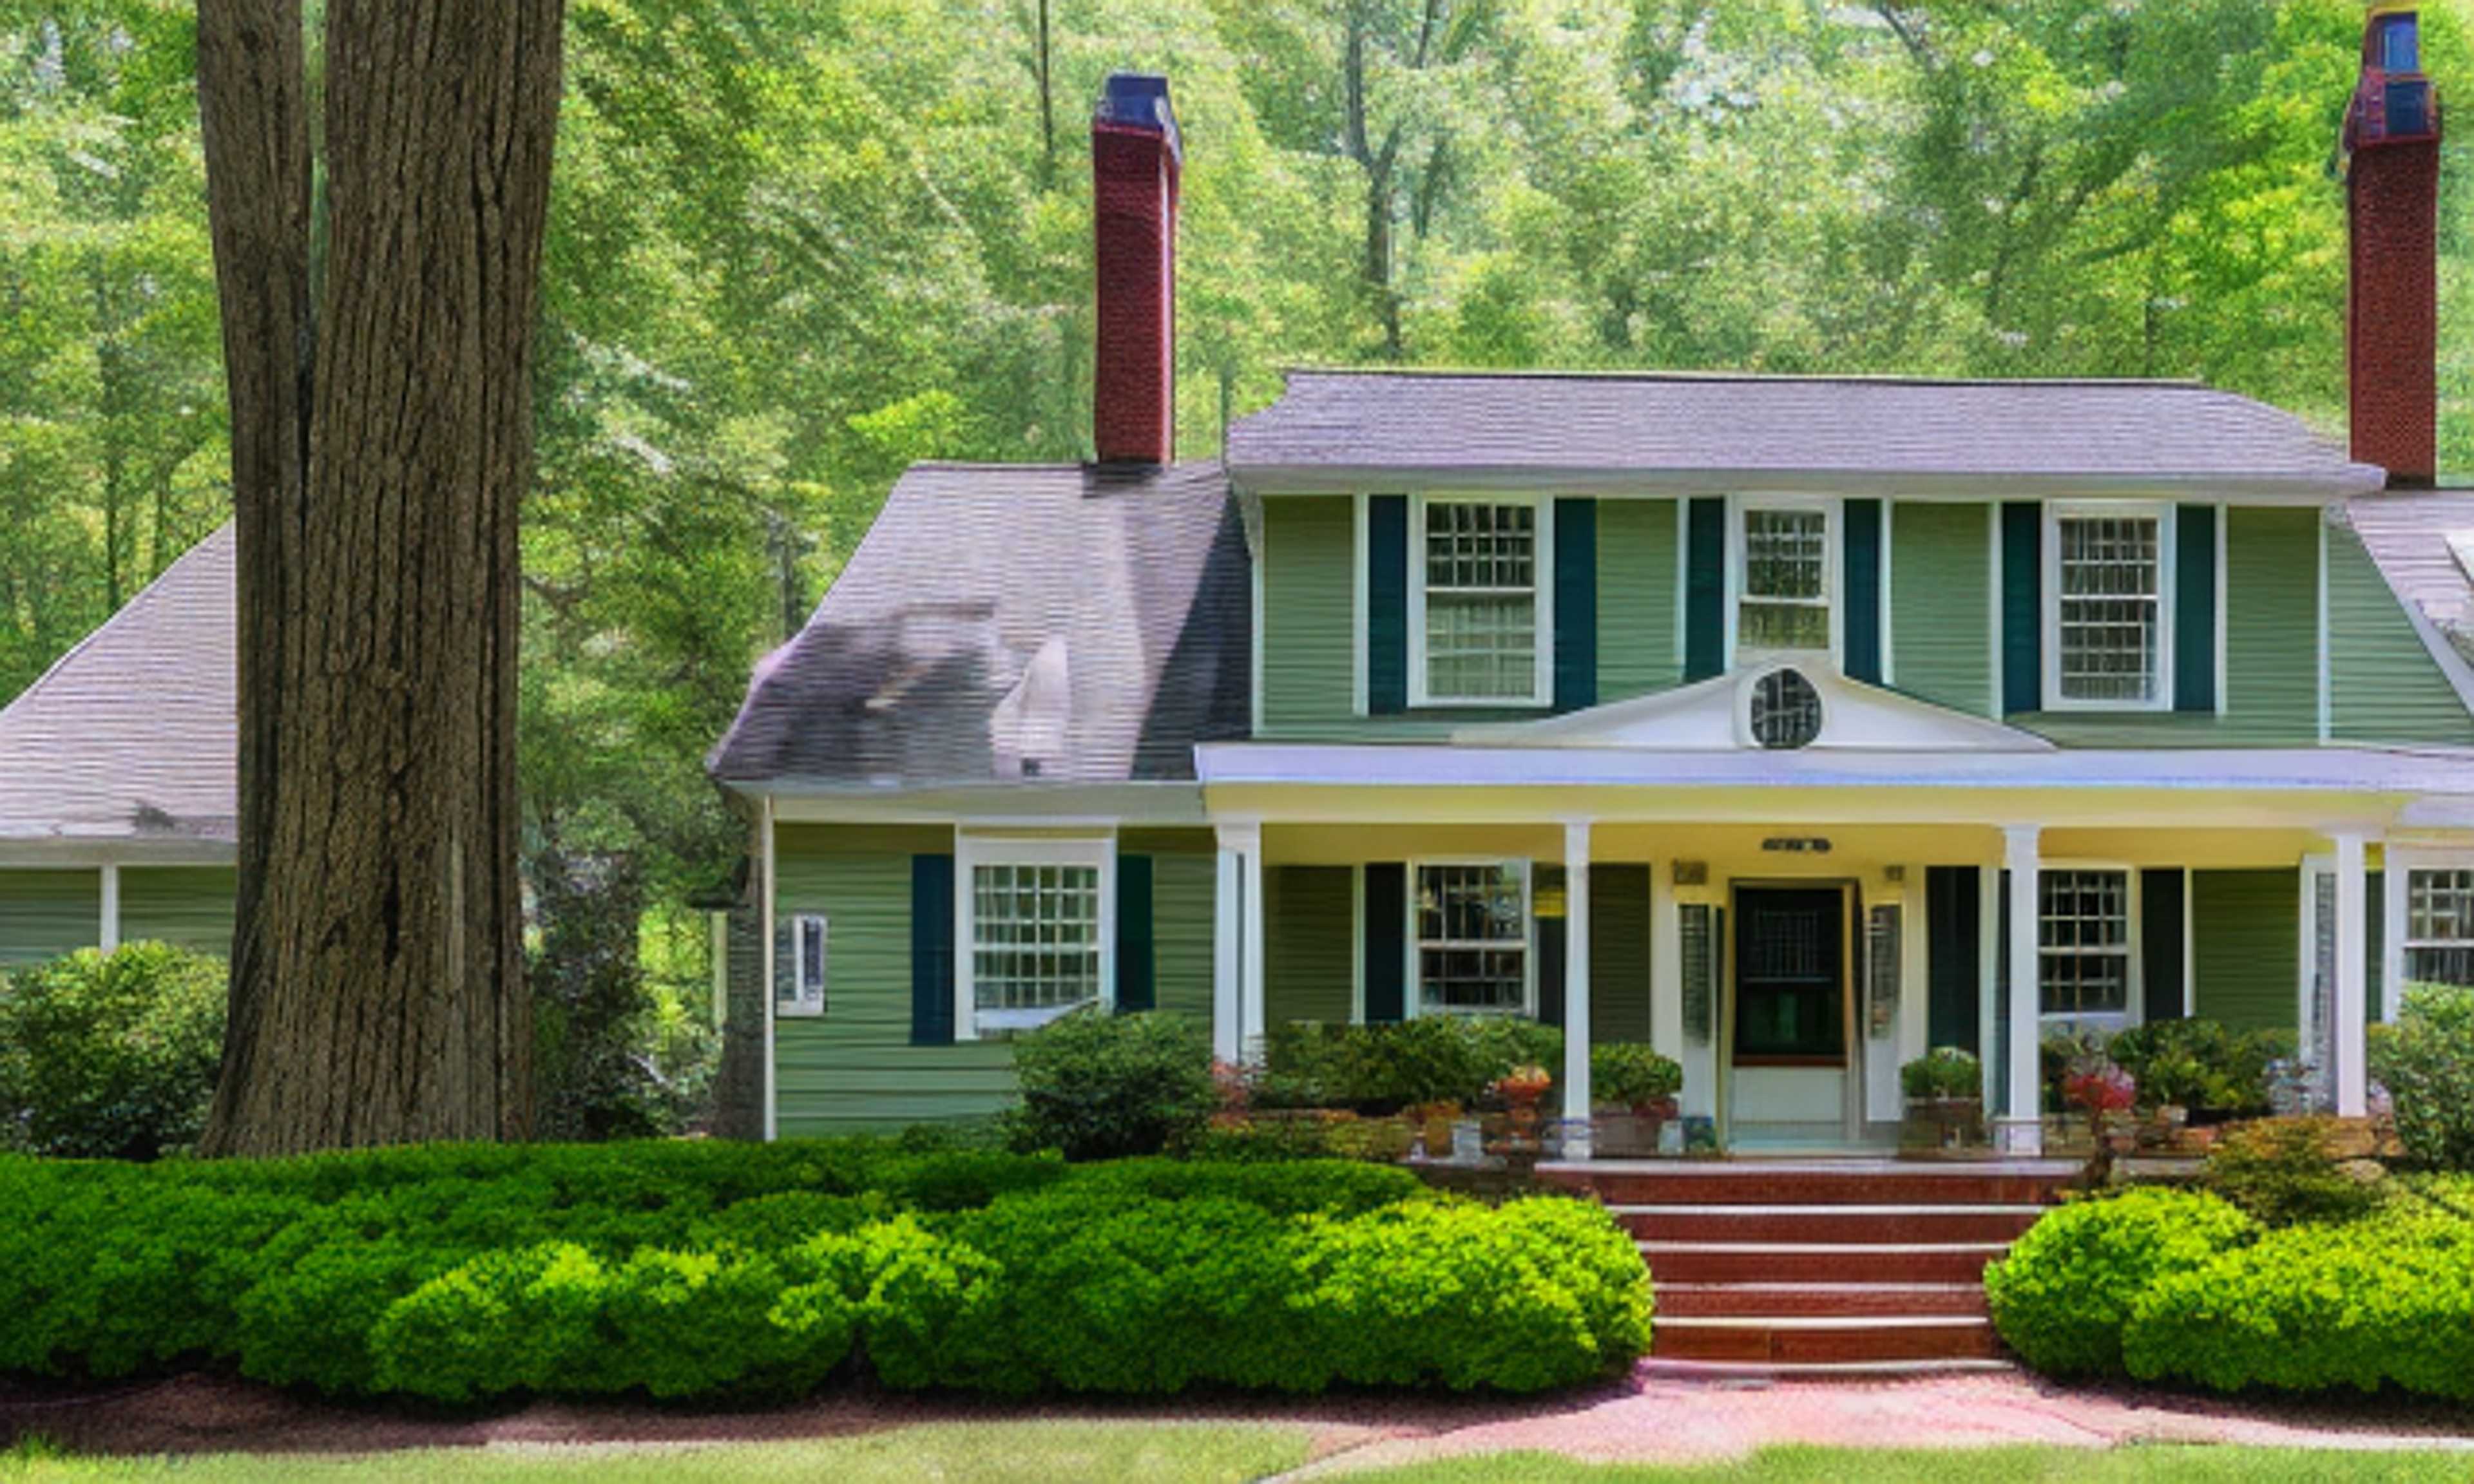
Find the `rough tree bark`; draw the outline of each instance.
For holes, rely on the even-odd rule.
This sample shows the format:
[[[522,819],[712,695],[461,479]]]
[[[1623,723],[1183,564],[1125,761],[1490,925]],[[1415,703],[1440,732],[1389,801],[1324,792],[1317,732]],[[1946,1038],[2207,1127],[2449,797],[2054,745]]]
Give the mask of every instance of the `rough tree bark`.
[[[313,284],[310,127],[300,0],[200,0],[199,86],[229,385],[238,544],[241,863],[228,1044],[204,1149],[225,1156],[421,1140],[521,1138],[531,1127],[531,1025],[521,963],[515,772],[518,501],[532,473],[530,359],[559,84],[562,0],[331,0],[326,21],[324,260]]]

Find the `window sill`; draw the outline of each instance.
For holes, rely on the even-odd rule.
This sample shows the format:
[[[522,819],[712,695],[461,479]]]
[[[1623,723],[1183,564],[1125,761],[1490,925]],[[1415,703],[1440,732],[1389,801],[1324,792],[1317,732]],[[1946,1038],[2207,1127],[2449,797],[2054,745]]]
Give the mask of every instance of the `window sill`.
[[[1107,1007],[1104,1001],[1095,998],[1064,1006],[1031,1010],[975,1010],[972,1016],[969,1038],[986,1040],[1003,1039],[1035,1030],[1064,1017],[1088,1008],[1098,1007],[1104,1013]]]
[[[826,1014],[826,1007],[820,1003],[786,1002],[776,1000],[774,1012],[777,1019],[822,1019]]]

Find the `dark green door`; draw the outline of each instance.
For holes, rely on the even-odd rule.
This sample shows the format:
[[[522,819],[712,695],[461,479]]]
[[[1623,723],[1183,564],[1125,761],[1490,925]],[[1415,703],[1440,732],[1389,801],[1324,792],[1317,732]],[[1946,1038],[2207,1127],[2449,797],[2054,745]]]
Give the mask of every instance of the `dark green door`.
[[[1738,890],[1735,930],[1736,993],[1733,1056],[1736,1065],[1842,1066],[1845,1062],[1844,893],[1835,886],[1824,888],[1746,888]]]

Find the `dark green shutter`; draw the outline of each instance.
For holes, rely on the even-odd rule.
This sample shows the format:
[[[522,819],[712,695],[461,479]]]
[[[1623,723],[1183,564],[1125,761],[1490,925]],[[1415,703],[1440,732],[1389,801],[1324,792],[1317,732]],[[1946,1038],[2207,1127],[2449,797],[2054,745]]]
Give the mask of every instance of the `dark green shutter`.
[[[2040,663],[2042,616],[2041,586],[2041,546],[2043,516],[2041,505],[2030,502],[2013,502],[2002,505],[2002,698],[2005,713],[2036,712],[2043,706]]]
[[[1367,665],[1369,711],[1375,714],[1399,713],[1407,708],[1408,504],[1406,495],[1373,495],[1368,500],[1368,647]]]
[[[1685,680],[1688,682],[1714,677],[1723,671],[1726,572],[1726,503],[1723,497],[1700,497],[1689,501],[1686,552]]]
[[[1405,1007],[1404,939],[1406,910],[1406,866],[1400,862],[1370,863],[1364,867],[1363,908],[1363,969],[1365,1020],[1370,1023],[1397,1022],[1403,1018]]]
[[[1149,1011],[1155,1006],[1152,859],[1148,855],[1120,855],[1117,861],[1117,893],[1115,937],[1116,1009],[1120,1014]]]
[[[2143,988],[2145,1017],[2149,1020],[2179,1018],[2187,1015],[2187,993],[2184,981],[2185,874],[2181,869],[2147,869],[2140,871]]]
[[[1552,917],[1539,916],[1535,922],[1538,949],[1536,973],[1537,983],[1538,1019],[1544,1024],[1561,1028],[1565,1022],[1565,960],[1567,907],[1565,915]],[[1533,901],[1541,894],[1564,892],[1567,884],[1564,867],[1540,865],[1533,867]]]
[[[2386,923],[2384,871],[2365,872],[2366,1014],[2373,1022],[2389,1019],[2386,1009],[2387,993],[2383,975]]]
[[[949,853],[925,853],[912,856],[911,930],[911,1044],[942,1045],[954,1042],[955,975],[955,862]]]
[[[1879,499],[1849,499],[1844,504],[1843,565],[1845,599],[1844,639],[1845,674],[1854,679],[1878,685],[1882,681],[1880,575],[1882,506]]]
[[[1928,867],[1927,877],[1928,978],[1928,1048],[1953,1046],[1979,1055],[1981,1006],[1979,993],[1981,874],[1977,867]]]
[[[1564,498],[1554,501],[1554,622],[1553,706],[1558,712],[1581,709],[1595,706],[1597,666],[1595,499]]]
[[[2176,711],[2213,713],[2217,708],[2216,681],[2217,615],[2216,511],[2213,506],[2190,504],[2177,507],[2174,606],[2174,669],[2173,706]]]

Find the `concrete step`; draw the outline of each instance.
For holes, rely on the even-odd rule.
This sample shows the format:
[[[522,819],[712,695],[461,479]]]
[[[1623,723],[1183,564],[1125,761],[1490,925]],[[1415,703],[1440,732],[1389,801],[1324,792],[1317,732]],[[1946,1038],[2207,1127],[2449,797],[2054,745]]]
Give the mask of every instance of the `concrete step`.
[[[1957,1358],[1806,1363],[1732,1362],[1650,1356],[1639,1362],[1635,1373],[1643,1380],[1708,1385],[1736,1386],[1786,1381],[1841,1382],[1903,1379],[1932,1376],[2018,1373],[2019,1367],[2011,1359]]]
[[[1673,1242],[1646,1240],[1636,1242],[1660,1288],[1669,1283],[1734,1284],[1828,1283],[1858,1281],[1887,1284],[1921,1283],[1980,1283],[1984,1265],[2003,1254],[2006,1244],[1995,1242],[1896,1243]]]
[[[1636,1237],[1664,1242],[1756,1242],[1875,1244],[1981,1242],[2005,1243],[2023,1234],[2047,1209],[2035,1203],[1841,1204],[1612,1205],[1607,1208]]]
[[[1723,1283],[1660,1282],[1654,1292],[1659,1322],[1676,1318],[1781,1317],[1935,1316],[1981,1318],[1989,1312],[1980,1283],[1826,1281],[1807,1283]]]
[[[1989,1320],[1980,1317],[1932,1316],[1661,1318],[1654,1326],[1653,1355],[1658,1358],[1760,1364],[1807,1364],[1996,1358],[1999,1345]]]

